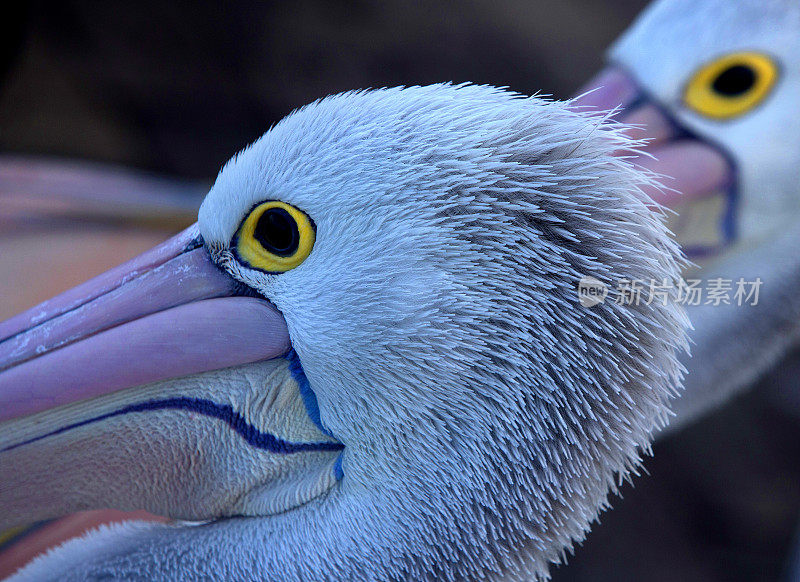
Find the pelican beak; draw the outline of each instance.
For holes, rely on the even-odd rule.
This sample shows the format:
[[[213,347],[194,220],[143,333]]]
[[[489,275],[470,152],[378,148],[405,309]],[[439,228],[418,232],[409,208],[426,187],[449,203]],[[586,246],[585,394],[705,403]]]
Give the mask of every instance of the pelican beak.
[[[635,126],[629,132],[633,138],[648,140],[635,163],[658,174],[663,188],[652,188],[647,192],[653,200],[676,211],[669,225],[686,253],[693,258],[701,258],[716,253],[735,239],[736,172],[732,161],[723,149],[689,131],[668,114],[655,100],[650,98],[627,72],[618,67],[610,66],[579,90],[579,97],[573,101],[573,106],[604,110],[620,109],[614,118],[618,121]]]
[[[300,394],[304,377],[294,357],[285,320],[272,305],[232,279],[212,262],[195,225],[163,244],[117,268],[36,307],[0,325],[0,508],[0,526],[10,526],[91,508],[144,509],[164,516],[197,520],[237,514],[263,514],[282,511],[323,492],[335,481],[331,467],[341,447],[309,415],[307,394]]]

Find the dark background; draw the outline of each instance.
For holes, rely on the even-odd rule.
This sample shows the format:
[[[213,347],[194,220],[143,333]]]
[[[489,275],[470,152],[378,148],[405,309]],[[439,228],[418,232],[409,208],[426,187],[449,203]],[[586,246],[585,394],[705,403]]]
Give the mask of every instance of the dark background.
[[[603,50],[633,19],[646,2],[641,0],[490,0],[428,3],[301,0],[283,3],[129,2],[32,2],[0,18],[0,152],[46,154],[112,162],[174,176],[211,181],[224,161],[295,107],[328,94],[352,88],[468,81],[508,86],[517,91],[567,97],[603,65]],[[569,564],[554,571],[556,581],[621,580],[681,581],[724,580],[778,580],[786,577],[800,505],[800,422],[770,403],[768,379],[762,386],[681,433],[659,442],[645,465],[649,474],[626,486]]]
[[[4,71],[0,105],[0,147],[14,151],[54,153],[110,161],[196,178],[213,178],[222,162],[294,108],[333,92],[365,87],[469,81],[507,86],[524,93],[543,92],[566,97],[602,65],[602,50],[627,25],[645,2],[640,0],[490,1],[439,3],[337,1],[247,2],[61,2],[32,2],[21,14],[0,19],[0,41],[7,45],[1,66]]]

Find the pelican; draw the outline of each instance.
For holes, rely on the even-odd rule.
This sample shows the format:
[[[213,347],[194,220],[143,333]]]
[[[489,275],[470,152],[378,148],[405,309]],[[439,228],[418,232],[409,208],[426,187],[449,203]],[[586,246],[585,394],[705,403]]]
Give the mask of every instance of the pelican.
[[[678,212],[670,225],[688,256],[703,269],[686,277],[761,282],[758,306],[700,304],[686,308],[695,329],[690,336],[696,345],[691,358],[682,360],[688,370],[684,396],[675,403],[676,418],[669,424],[668,431],[685,425],[754,383],[800,342],[800,254],[796,253],[800,240],[800,119],[797,111],[800,93],[800,5],[792,0],[660,0],[653,2],[608,52],[609,67],[583,88],[577,104],[605,109],[621,107],[618,120],[645,128],[633,135],[650,141],[641,165],[664,176],[665,191],[651,192],[657,200]],[[792,384],[781,389],[796,392]]]
[[[170,524],[125,522],[68,542],[21,569],[11,580],[518,580],[541,579],[581,540],[619,482],[637,468],[655,428],[666,422],[670,400],[680,386],[687,319],[676,301],[618,302],[614,284],[619,278],[677,282],[684,259],[643,191],[654,177],[615,153],[636,146],[620,125],[562,104],[487,86],[442,84],[344,93],[317,101],[289,115],[225,165],[200,208],[197,225],[134,260],[2,324],[0,328],[0,526],[11,526],[90,508],[142,509],[176,520]],[[589,307],[578,302],[577,283],[586,276],[610,289],[607,299]]]

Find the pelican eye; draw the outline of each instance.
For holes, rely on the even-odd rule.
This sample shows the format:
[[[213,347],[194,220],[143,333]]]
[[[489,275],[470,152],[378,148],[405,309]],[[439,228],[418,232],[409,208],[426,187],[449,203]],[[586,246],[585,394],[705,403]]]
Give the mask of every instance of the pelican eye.
[[[283,273],[300,265],[309,256],[315,241],[315,226],[312,220],[302,211],[288,204],[278,201],[265,201],[254,207],[242,222],[236,234],[232,245],[239,260],[252,268],[271,273]]]
[[[721,57],[702,66],[693,76],[684,90],[684,102],[692,109],[705,116],[716,119],[727,119],[739,116],[753,109],[769,95],[778,77],[778,67],[774,60],[765,54],[753,52],[736,52]]]

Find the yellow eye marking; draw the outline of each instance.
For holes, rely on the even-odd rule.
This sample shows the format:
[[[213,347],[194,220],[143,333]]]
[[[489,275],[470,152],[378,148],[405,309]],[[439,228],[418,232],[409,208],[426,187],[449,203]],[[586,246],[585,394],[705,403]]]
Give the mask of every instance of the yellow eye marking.
[[[701,114],[719,120],[732,118],[743,114],[751,110],[765,99],[777,80],[779,72],[777,64],[767,55],[755,52],[736,52],[721,57],[701,67],[693,76],[685,88],[684,99],[686,105]]]
[[[252,268],[271,273],[282,273],[297,267],[309,256],[315,241],[315,226],[312,220],[302,211],[288,204],[278,201],[265,201],[254,208],[243,221],[234,238],[233,247],[238,258]]]

